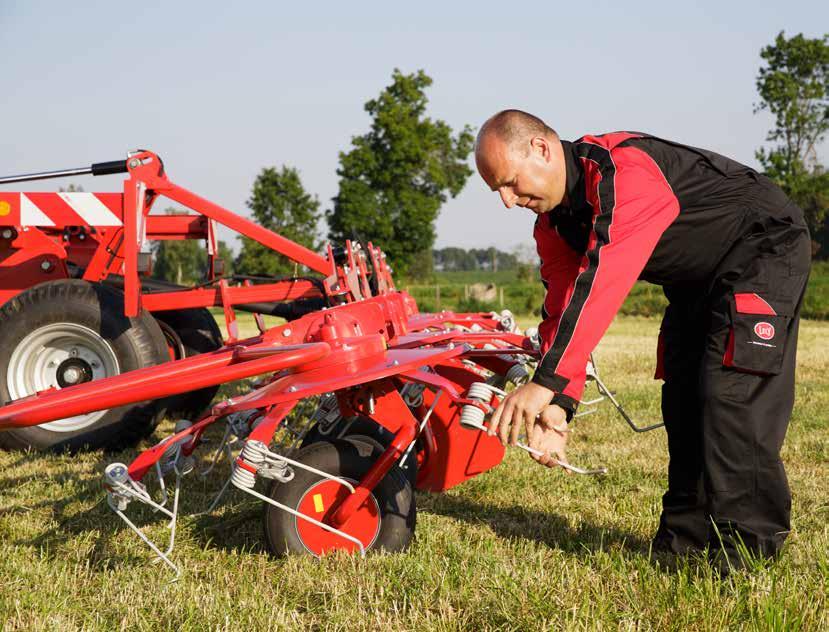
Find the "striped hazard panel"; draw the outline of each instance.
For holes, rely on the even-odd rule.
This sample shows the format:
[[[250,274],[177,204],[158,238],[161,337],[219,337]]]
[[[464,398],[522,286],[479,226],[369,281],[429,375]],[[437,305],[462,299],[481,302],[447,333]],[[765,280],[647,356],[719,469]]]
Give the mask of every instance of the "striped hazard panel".
[[[97,193],[75,192],[43,193],[10,193],[0,192],[0,226],[29,226],[62,228],[66,226],[122,226],[123,210],[123,195],[119,193]]]

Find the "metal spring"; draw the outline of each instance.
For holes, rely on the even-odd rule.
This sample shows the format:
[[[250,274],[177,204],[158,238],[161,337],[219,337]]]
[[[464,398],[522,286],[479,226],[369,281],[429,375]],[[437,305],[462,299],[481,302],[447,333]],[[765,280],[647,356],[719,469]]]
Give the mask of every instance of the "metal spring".
[[[529,378],[529,373],[524,364],[518,363],[510,367],[510,368],[504,376],[506,381],[513,382],[517,387],[527,382]]]
[[[488,404],[494,394],[502,396],[506,394],[503,390],[485,382],[475,382],[469,388],[467,394],[468,399],[475,400],[485,404]],[[472,404],[467,404],[462,408],[460,418],[460,425],[473,428],[480,428],[487,413],[479,407]]]
[[[257,469],[265,463],[267,448],[262,442],[256,441],[247,441],[244,446],[238,458],[253,467]],[[253,489],[256,481],[256,474],[236,464],[234,467],[231,477],[232,483],[237,487],[247,489]]]
[[[503,330],[509,332],[515,332],[517,329],[517,324],[514,316],[510,310],[504,308],[501,312],[498,318],[499,321]]]

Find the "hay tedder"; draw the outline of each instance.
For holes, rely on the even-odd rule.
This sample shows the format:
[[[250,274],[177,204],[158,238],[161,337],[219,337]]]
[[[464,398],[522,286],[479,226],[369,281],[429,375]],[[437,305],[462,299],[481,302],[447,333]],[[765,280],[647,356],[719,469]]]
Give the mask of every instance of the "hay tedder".
[[[397,290],[381,249],[349,242],[320,256],[169,181],[159,156],[142,149],[121,160],[79,169],[0,179],[0,184],[79,174],[127,174],[122,193],[0,193],[0,398],[0,439],[6,447],[67,448],[124,446],[150,433],[161,415],[177,417],[174,434],[141,453],[129,466],[115,462],[106,468],[104,484],[109,505],[170,567],[182,477],[197,471],[205,475],[225,456],[231,468],[209,511],[232,486],[264,502],[266,540],[273,553],[387,550],[403,550],[412,538],[415,521],[414,489],[443,491],[498,465],[505,451],[497,439],[479,431],[509,383],[522,384],[539,354],[538,339],[520,334],[510,313],[419,313],[413,297]],[[314,276],[284,279],[224,277],[216,252],[215,225],[217,221],[312,270]],[[203,239],[207,242],[208,280],[198,287],[185,288],[146,279],[151,266],[148,242],[166,239]],[[125,513],[134,500],[170,518],[170,541],[165,550],[155,545]],[[196,457],[209,426],[223,423],[224,435],[205,465]],[[219,385],[255,377],[250,391],[210,405]],[[237,310],[253,311],[260,334],[239,340],[236,316]],[[154,215],[149,211],[162,195],[199,215]],[[207,307],[222,307],[228,332],[224,342]],[[284,316],[286,323],[266,329],[262,314]],[[617,404],[590,364],[601,395]],[[157,480],[157,492],[148,490],[148,473]],[[583,474],[604,470],[583,470],[562,462],[562,466]],[[311,415],[298,414],[311,403]],[[262,478],[269,488],[256,490]]]

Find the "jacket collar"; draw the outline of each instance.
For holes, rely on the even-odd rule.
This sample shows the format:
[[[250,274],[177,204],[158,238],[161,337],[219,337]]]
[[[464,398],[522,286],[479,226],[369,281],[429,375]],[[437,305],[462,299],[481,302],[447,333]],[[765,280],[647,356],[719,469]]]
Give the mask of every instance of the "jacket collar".
[[[584,175],[580,160],[575,154],[575,147],[573,142],[561,140],[564,156],[566,175],[566,201],[560,205],[575,210],[581,208],[586,202],[583,180],[584,180]]]

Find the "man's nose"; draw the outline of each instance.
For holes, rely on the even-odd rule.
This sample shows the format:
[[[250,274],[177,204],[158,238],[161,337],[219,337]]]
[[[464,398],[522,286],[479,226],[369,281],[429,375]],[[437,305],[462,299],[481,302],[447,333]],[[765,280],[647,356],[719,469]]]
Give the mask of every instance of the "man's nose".
[[[505,188],[499,190],[502,200],[502,201],[506,208],[512,208],[515,204],[516,198],[511,191]]]

